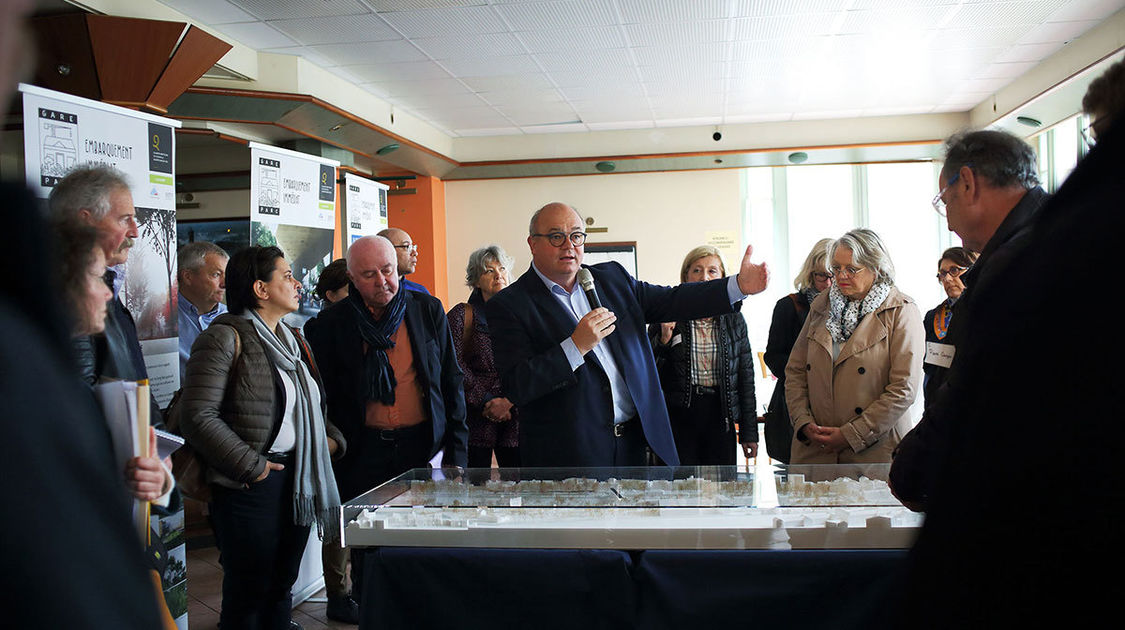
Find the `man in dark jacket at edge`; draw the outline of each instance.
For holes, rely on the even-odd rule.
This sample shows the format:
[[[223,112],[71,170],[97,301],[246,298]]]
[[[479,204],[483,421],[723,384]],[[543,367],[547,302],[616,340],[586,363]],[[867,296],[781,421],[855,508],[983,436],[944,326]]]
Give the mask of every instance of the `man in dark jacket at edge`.
[[[466,467],[468,434],[463,388],[463,375],[456,360],[446,316],[439,300],[429,295],[400,289],[395,248],[387,238],[369,235],[352,243],[346,254],[350,282],[348,296],[305,323],[305,333],[315,355],[325,387],[329,420],[342,432],[350,448],[335,467],[341,498],[345,502],[412,468],[424,468],[437,452],[444,448],[443,465]],[[352,550],[353,589],[362,599],[363,552]],[[372,616],[361,607],[360,615]]]
[[[1120,265],[1120,239],[1125,230],[1125,65],[1119,61],[1090,85],[1082,108],[1093,117],[1097,143],[1038,215],[1021,250],[1012,257],[1006,277],[976,296],[971,338],[957,349],[954,366],[928,415],[940,413],[945,426],[943,448],[929,453],[924,466],[930,480],[926,522],[914,549],[903,624],[912,627],[1034,627],[1059,618],[1072,627],[1097,627],[1117,616],[1123,586],[1118,539],[1125,526],[1125,495],[1117,468],[1125,458],[1122,440],[1117,435],[1125,340],[1112,324],[1117,309],[1099,298],[1115,293],[1106,276]],[[1106,325],[1097,325],[1097,315],[1105,316]]]
[[[927,344],[926,363],[940,362],[938,345],[949,347],[945,354],[953,353],[953,367],[958,363],[961,346],[976,337],[974,322],[981,294],[991,292],[1011,274],[1020,272],[1012,266],[1012,258],[1026,247],[1034,219],[1048,198],[1047,193],[1038,185],[1036,153],[1022,139],[1002,131],[975,131],[952,136],[946,143],[946,159],[938,181],[941,191],[934,201],[935,208],[945,207],[949,229],[959,235],[967,249],[982,252],[975,265],[961,276],[967,288],[954,306],[954,316],[943,344]],[[947,425],[950,419],[929,397],[930,403],[922,419],[897,447],[891,473],[891,486],[897,497],[912,509],[923,510],[933,482],[930,458],[948,448]],[[937,391],[949,373],[951,365],[936,363],[938,368],[931,376],[927,391]]]
[[[6,628],[59,628],[98,627],[145,630],[162,627],[156,603],[157,590],[147,576],[138,539],[127,514],[118,510],[121,482],[112,461],[110,440],[88,393],[84,391],[72,363],[67,332],[57,299],[62,292],[49,277],[52,246],[33,198],[22,185],[3,183],[0,188],[6,230],[0,235],[5,253],[21,266],[0,288],[0,395],[4,439],[0,443],[0,476],[9,487],[0,532],[0,556],[6,561],[0,584],[0,606],[4,611]],[[0,2],[0,111],[7,107],[24,51],[32,48],[23,20],[33,7],[31,1]]]

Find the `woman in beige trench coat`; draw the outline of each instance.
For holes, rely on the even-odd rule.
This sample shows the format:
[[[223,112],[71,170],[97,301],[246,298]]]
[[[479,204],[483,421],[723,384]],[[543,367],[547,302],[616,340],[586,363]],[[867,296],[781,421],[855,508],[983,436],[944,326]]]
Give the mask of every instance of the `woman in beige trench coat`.
[[[850,231],[829,246],[829,264],[835,280],[830,290],[822,293],[810,306],[810,313],[793,348],[786,369],[786,398],[794,431],[791,452],[791,464],[818,464],[890,462],[892,451],[911,426],[909,410],[920,390],[925,343],[921,315],[913,300],[894,287],[894,268],[880,238],[871,230],[859,229]]]

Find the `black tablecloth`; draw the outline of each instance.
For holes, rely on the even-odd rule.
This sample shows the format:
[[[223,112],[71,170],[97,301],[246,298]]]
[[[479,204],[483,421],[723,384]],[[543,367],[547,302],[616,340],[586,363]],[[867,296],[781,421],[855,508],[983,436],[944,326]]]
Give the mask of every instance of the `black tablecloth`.
[[[908,552],[899,550],[799,551],[664,551],[376,548],[366,555],[364,592],[356,594],[361,600],[361,629],[440,628],[449,630],[488,629],[710,628],[730,624],[785,628],[877,628],[892,627]]]

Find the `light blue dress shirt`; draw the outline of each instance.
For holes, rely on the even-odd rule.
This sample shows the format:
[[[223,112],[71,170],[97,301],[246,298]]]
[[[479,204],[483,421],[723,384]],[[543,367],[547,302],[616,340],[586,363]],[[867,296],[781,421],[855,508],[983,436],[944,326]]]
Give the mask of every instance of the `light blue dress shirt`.
[[[613,402],[615,425],[629,420],[637,415],[636,408],[623,375],[610,350],[607,343],[599,342],[592,350],[600,363],[609,380]],[[574,324],[592,310],[585,294],[577,280],[569,292],[562,286],[546,277],[533,263],[532,268],[564,310],[574,318]],[[584,364],[584,358],[571,337],[567,337],[560,345],[573,371]],[[737,276],[730,276],[728,282],[728,295],[732,304],[745,298],[737,284]]]
[[[181,383],[186,371],[186,366],[190,353],[192,345],[201,332],[207,328],[216,317],[228,311],[226,305],[220,302],[208,313],[200,314],[194,305],[181,295],[177,300],[178,304],[179,348],[180,373]]]

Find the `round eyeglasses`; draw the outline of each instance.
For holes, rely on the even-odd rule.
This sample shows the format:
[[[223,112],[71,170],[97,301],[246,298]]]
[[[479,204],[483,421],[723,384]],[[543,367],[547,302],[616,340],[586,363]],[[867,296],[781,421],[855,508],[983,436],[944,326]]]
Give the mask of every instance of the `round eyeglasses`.
[[[586,239],[587,233],[580,231],[576,231],[569,234],[559,231],[543,234],[531,234],[532,237],[545,237],[551,245],[555,247],[561,247],[568,239],[574,247],[582,246]]]

